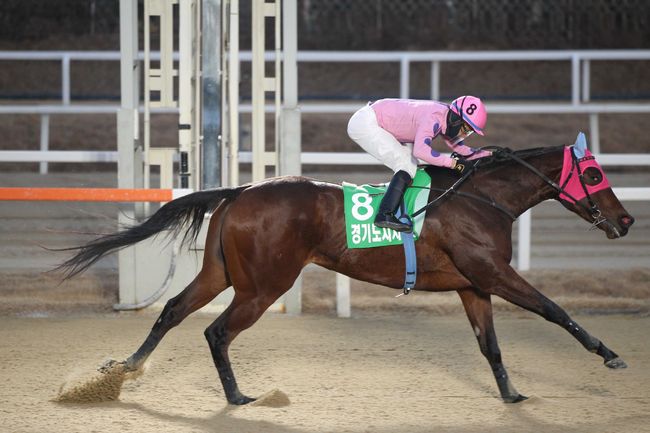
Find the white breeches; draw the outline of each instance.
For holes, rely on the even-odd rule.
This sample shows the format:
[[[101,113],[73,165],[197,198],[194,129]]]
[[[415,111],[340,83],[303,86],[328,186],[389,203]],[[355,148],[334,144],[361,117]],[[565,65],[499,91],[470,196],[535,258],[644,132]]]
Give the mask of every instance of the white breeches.
[[[391,134],[379,126],[375,112],[369,104],[355,112],[349,121],[347,130],[349,137],[368,153],[384,164],[395,172],[402,170],[406,172],[413,178],[416,173],[418,161],[412,154],[413,143],[402,144]]]

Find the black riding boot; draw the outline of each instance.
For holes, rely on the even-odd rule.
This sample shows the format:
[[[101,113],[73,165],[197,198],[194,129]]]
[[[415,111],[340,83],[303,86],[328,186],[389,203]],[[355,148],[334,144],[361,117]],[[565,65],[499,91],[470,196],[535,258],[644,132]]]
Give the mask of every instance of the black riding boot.
[[[413,180],[407,172],[400,170],[394,175],[380,204],[374,223],[377,227],[392,229],[401,232],[411,231],[411,225],[403,223],[396,218],[395,213],[405,191],[408,186]]]

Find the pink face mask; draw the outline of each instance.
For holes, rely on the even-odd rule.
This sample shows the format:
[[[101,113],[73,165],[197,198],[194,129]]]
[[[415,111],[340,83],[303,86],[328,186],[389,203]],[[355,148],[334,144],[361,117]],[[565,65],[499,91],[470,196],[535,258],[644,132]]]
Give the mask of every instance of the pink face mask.
[[[610,187],[610,185],[602,169],[588,149],[577,144],[574,146],[569,146],[564,148],[564,154],[563,167],[559,184],[567,194],[561,193],[559,198],[573,203],[586,197],[585,189],[591,195],[597,192]],[[582,184],[580,179],[582,174]]]

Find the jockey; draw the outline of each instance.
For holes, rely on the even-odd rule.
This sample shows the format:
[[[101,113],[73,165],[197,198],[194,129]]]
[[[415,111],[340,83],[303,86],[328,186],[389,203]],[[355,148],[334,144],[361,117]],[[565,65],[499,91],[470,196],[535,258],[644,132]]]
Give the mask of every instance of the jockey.
[[[478,151],[464,144],[463,140],[475,132],[483,137],[487,118],[485,106],[479,98],[472,96],[462,96],[452,101],[449,105],[431,100],[385,99],[372,102],[357,111],[350,119],[348,125],[348,135],[367,152],[392,169],[395,173],[381,202],[374,224],[379,227],[392,229],[398,231],[409,231],[411,227],[395,218],[395,213],[404,192],[415,176],[419,159],[436,166],[447,167],[460,173],[469,165],[467,161],[490,155],[488,151]],[[460,159],[441,154],[432,148],[432,141],[439,135],[456,154],[467,159]]]

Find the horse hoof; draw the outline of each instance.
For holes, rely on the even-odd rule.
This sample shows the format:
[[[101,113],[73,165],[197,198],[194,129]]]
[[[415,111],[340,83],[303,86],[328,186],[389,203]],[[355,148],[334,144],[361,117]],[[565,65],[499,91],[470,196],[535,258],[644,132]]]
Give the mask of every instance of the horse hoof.
[[[249,397],[245,396],[241,396],[241,397],[229,401],[230,404],[239,406],[248,404],[249,403],[256,401],[256,399],[254,398]]]
[[[520,394],[519,394],[515,396],[504,397],[503,399],[505,403],[518,403],[528,399],[528,397]]]
[[[123,361],[118,361],[112,359],[108,360],[103,364],[99,367],[96,370],[102,373],[108,373],[109,371],[117,366],[125,366],[127,362]]]
[[[609,368],[614,369],[627,368],[627,365],[621,358],[617,357],[615,358],[605,362],[605,366]]]

